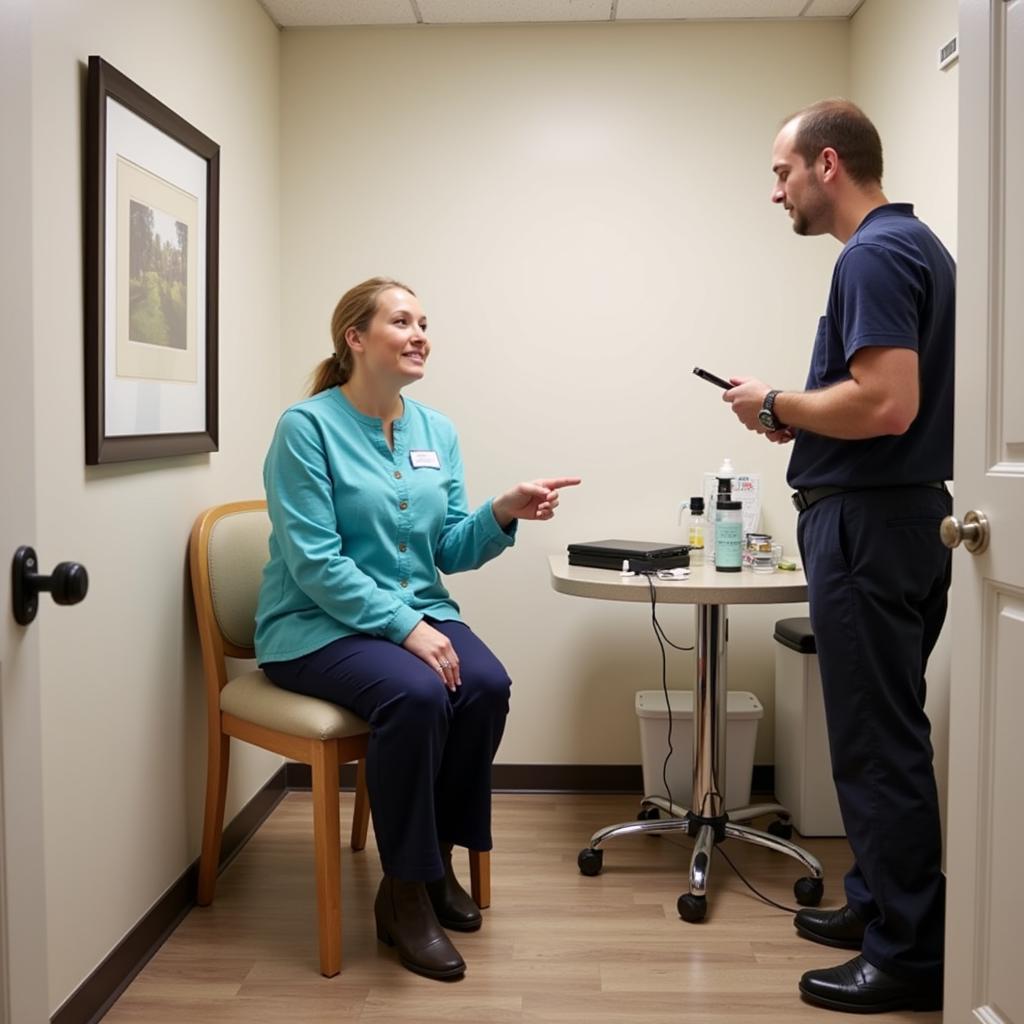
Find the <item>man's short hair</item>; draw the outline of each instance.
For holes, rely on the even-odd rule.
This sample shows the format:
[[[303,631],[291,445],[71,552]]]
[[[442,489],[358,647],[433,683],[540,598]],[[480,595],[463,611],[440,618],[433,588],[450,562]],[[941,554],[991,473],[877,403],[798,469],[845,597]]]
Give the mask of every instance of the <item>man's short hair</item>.
[[[844,99],[827,99],[813,104],[787,118],[785,125],[798,118],[794,149],[808,165],[812,165],[824,148],[834,148],[851,180],[861,185],[882,182],[883,161],[881,140],[875,126],[859,107]]]

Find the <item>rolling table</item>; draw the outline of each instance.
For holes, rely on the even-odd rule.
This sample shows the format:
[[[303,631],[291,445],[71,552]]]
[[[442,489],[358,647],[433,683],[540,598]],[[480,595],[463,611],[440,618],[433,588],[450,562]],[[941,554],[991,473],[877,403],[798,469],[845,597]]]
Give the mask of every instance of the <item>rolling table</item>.
[[[645,795],[638,820],[605,827],[596,832],[579,855],[578,864],[583,875],[597,875],[603,866],[603,843],[624,835],[681,832],[695,837],[689,876],[689,891],[679,896],[677,906],[682,919],[692,922],[703,921],[707,911],[706,896],[712,847],[730,837],[779,851],[799,861],[810,874],[794,883],[794,896],[802,906],[818,906],[823,894],[823,872],[818,859],[789,840],[792,830],[787,809],[779,804],[762,804],[726,812],[724,805],[724,759],[727,716],[727,613],[729,604],[806,602],[807,586],[802,571],[756,574],[746,569],[737,573],[720,573],[711,566],[696,566],[686,581],[653,580],[659,604],[690,604],[695,606],[696,677],[694,683],[693,716],[694,722],[692,808],[683,808],[660,796]],[[552,587],[561,594],[606,600],[650,603],[648,579],[638,576],[622,577],[617,571],[570,566],[566,555],[552,555],[549,560]],[[766,832],[739,823],[767,814],[778,815]]]

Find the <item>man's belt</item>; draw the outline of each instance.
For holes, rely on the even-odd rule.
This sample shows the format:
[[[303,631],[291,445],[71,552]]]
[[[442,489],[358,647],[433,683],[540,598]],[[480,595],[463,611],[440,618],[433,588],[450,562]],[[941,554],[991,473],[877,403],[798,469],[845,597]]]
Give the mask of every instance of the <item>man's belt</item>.
[[[872,487],[823,486],[795,491],[792,495],[792,500],[796,509],[801,512],[809,508],[820,500],[837,494],[873,490],[887,490],[902,489],[908,487],[924,487],[945,490],[945,483],[941,481],[929,481],[920,483]]]

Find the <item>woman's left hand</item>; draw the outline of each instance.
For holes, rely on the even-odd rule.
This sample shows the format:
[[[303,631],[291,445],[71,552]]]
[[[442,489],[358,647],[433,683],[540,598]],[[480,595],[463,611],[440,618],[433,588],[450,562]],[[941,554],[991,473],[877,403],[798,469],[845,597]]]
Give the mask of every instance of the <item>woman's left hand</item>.
[[[579,485],[582,479],[574,477],[540,479],[521,483],[493,500],[492,508],[497,523],[504,529],[515,519],[539,520],[543,521],[551,519],[559,503],[559,488]]]

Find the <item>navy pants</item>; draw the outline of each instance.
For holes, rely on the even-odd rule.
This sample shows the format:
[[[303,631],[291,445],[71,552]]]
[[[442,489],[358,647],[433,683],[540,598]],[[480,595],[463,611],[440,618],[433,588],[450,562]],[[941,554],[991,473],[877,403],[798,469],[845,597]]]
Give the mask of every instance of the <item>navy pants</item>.
[[[408,650],[387,640],[361,635],[339,639],[308,655],[293,660],[262,664],[262,669],[275,684],[290,691],[336,703],[365,719],[371,727],[366,763],[368,791],[377,844],[385,874],[408,881],[435,880],[444,874],[438,843],[450,843],[481,851],[491,850],[491,765],[502,736],[509,705],[510,680],[502,664],[463,622],[427,620],[449,638],[459,658],[462,685],[451,693],[434,670]]]
[[[941,869],[941,830],[929,725],[925,711],[925,666],[944,622],[950,576],[950,552],[940,543],[939,521],[951,511],[950,494],[935,488],[909,486],[846,492],[823,499],[799,515],[798,538],[809,584],[810,615],[818,652],[834,777],[843,819],[856,862],[844,880],[848,904],[867,924],[862,950],[865,959],[889,974],[925,985],[941,984],[944,936],[945,881]]]

